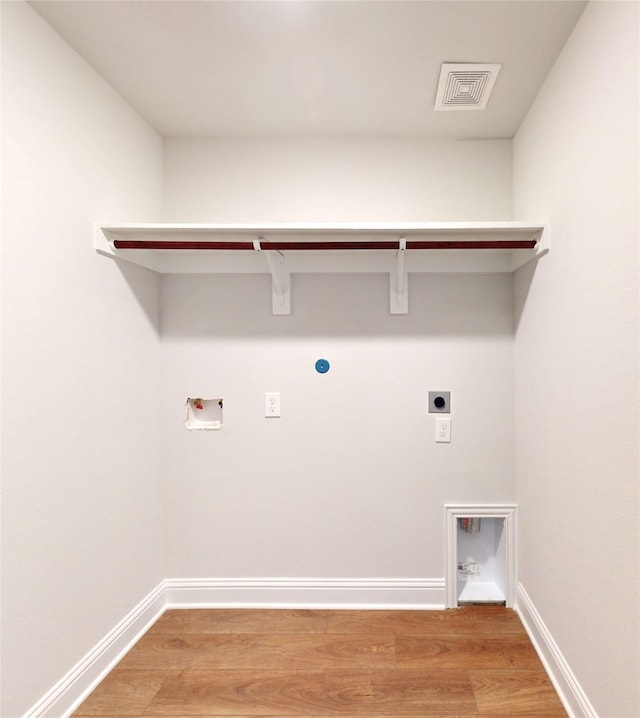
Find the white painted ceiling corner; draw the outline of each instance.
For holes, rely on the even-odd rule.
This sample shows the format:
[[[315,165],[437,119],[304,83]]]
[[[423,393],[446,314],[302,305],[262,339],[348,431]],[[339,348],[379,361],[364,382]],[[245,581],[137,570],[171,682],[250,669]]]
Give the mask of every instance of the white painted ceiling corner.
[[[29,0],[28,5],[38,13],[163,137],[402,136],[459,139],[496,139],[513,137],[587,3],[583,0],[538,0],[516,1],[417,0],[341,2],[318,0],[223,2],[216,0],[90,0]],[[453,60],[470,62],[499,61],[503,68],[485,112],[436,112],[433,105],[440,63]],[[473,87],[465,82],[457,90],[472,97]]]

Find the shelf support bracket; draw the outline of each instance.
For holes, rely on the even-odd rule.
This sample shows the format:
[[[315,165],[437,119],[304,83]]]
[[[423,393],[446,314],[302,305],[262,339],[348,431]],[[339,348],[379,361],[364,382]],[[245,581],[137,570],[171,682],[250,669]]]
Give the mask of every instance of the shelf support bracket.
[[[253,242],[255,250],[264,254],[272,276],[272,313],[275,315],[287,315],[291,314],[291,286],[290,275],[286,268],[285,256],[278,251],[263,251],[260,244],[261,238]]]
[[[399,241],[399,245],[396,256],[395,268],[390,273],[390,314],[408,314],[408,278],[405,264],[406,246],[406,237],[400,237]]]

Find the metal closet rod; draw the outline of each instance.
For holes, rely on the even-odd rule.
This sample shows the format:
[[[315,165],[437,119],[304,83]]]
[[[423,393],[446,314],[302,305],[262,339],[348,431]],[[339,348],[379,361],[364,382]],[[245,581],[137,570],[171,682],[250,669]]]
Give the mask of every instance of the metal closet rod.
[[[245,241],[240,242],[220,241],[189,241],[127,240],[117,239],[112,243],[116,249],[167,250],[228,250],[243,251],[260,249],[267,251],[280,251],[293,250],[297,251],[314,250],[399,250],[400,241],[315,241],[303,242],[289,241],[260,241],[257,247],[255,242]],[[477,241],[451,240],[426,241],[420,240],[406,240],[406,249],[426,250],[455,249],[473,250],[482,249],[535,249],[537,240],[481,240]]]

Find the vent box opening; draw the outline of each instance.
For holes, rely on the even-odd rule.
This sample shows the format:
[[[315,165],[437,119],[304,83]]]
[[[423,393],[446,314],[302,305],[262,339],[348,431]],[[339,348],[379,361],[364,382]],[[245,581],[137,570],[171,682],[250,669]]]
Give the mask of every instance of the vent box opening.
[[[446,504],[447,543],[446,576],[447,608],[454,608],[464,604],[497,603],[511,607],[515,606],[517,578],[516,556],[517,508],[515,504],[465,505]]]
[[[458,605],[469,603],[504,603],[506,599],[506,558],[504,528],[504,518],[492,517],[459,517],[457,531],[457,593]]]

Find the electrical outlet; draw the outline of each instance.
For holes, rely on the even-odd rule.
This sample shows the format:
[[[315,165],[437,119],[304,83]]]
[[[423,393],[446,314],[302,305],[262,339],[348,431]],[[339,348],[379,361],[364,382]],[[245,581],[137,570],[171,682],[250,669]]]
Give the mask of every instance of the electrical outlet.
[[[280,398],[280,392],[265,392],[265,418],[275,418],[280,417],[281,413]]]
[[[435,443],[451,443],[451,419],[447,417],[448,418],[437,418],[435,422]]]

